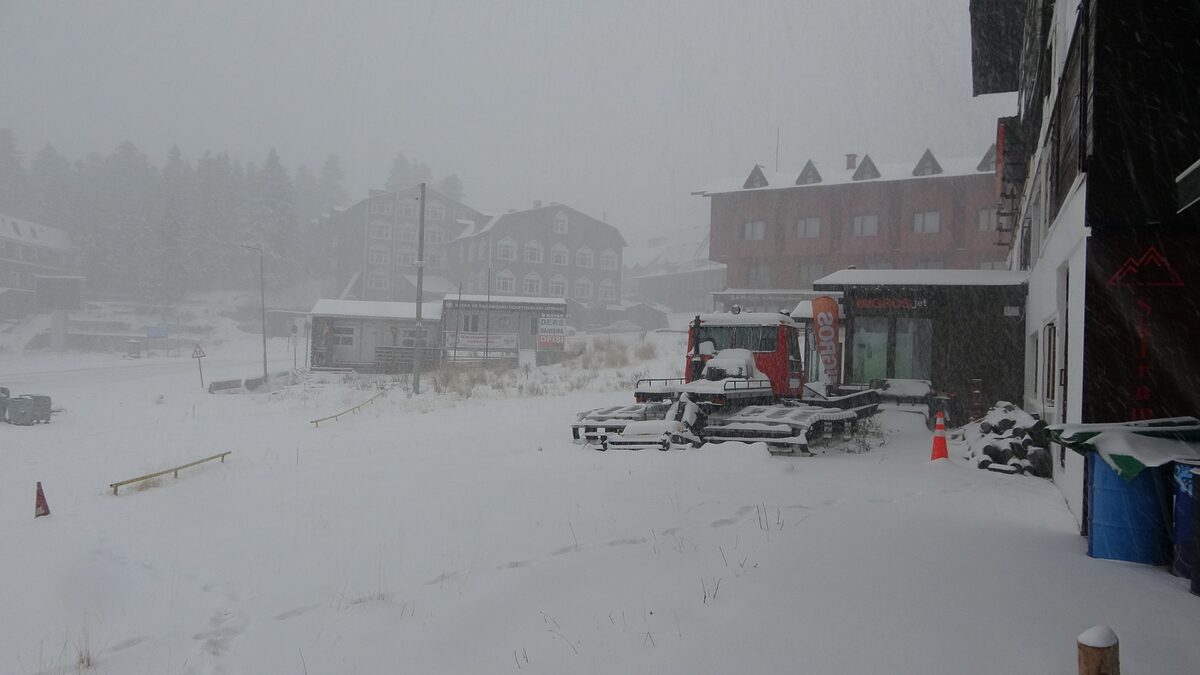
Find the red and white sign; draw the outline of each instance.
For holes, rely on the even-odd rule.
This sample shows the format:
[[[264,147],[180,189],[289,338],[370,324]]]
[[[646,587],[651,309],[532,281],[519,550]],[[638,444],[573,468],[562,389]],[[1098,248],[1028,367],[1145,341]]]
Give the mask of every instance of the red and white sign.
[[[197,359],[206,357],[206,354],[203,350],[199,344],[196,344],[191,357]]]
[[[540,317],[538,327],[538,350],[554,350],[561,351],[565,349],[566,317]]]
[[[828,382],[835,383],[840,381],[840,370],[841,360],[839,334],[839,312],[836,299],[826,296],[820,296],[812,300],[814,327],[814,339],[817,353],[819,357]]]

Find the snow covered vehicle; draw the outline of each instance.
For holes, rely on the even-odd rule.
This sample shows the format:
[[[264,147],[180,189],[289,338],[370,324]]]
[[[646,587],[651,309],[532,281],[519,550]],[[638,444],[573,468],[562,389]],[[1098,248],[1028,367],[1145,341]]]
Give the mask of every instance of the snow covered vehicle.
[[[857,421],[874,413],[878,404],[878,391],[864,390],[837,396],[825,396],[805,386],[799,325],[785,314],[737,312],[696,316],[689,326],[684,378],[639,380],[633,404],[594,409],[580,413],[572,428],[573,441],[603,450],[621,447],[634,449],[683,447],[728,441],[763,442],[776,454],[810,454],[809,443],[838,436],[846,440],[853,434]]]

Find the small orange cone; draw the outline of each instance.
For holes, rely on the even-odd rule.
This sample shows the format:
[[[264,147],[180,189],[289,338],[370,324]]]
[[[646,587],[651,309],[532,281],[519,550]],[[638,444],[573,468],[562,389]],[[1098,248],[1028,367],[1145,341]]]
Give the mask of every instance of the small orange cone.
[[[38,480],[36,489],[35,512],[35,518],[50,515],[50,511],[43,490],[41,482]]]
[[[944,416],[942,412],[937,412],[931,457],[931,461],[944,460],[949,459],[944,420]]]

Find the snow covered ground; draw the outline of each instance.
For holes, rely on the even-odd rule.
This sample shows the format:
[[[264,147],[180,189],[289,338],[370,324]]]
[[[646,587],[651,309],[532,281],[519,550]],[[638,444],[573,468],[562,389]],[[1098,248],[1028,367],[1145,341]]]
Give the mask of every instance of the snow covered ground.
[[[80,652],[91,654],[95,673],[719,673],[1075,673],[1074,636],[1098,622],[1115,628],[1127,672],[1187,673],[1200,671],[1200,643],[1193,638],[1200,600],[1162,569],[1090,559],[1056,488],[1040,478],[1000,476],[958,464],[929,462],[930,433],[916,414],[882,413],[883,445],[863,454],[832,453],[812,458],[772,458],[762,446],[730,444],[688,451],[596,452],[570,444],[568,424],[579,410],[629,401],[628,386],[640,374],[676,376],[682,335],[655,335],[657,357],[620,367],[534,369],[470,388],[427,375],[421,398],[397,388],[359,413],[315,429],[307,421],[369,399],[375,383],[336,374],[259,394],[210,395],[200,390],[194,361],[185,356],[123,361],[118,356],[0,354],[0,384],[20,393],[49,393],[63,410],[49,426],[0,426],[0,527],[5,579],[0,608],[0,673],[75,673]],[[205,379],[258,375],[259,339],[247,335],[209,351]],[[107,484],[226,450],[233,452],[226,464],[207,464],[114,497]],[[33,520],[34,483],[42,480],[53,515]],[[282,340],[271,344],[272,371],[292,364]]]

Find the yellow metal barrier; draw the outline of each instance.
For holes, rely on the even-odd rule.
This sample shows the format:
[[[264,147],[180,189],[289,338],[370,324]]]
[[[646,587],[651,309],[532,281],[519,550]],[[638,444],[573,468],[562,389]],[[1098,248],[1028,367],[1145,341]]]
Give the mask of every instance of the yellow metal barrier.
[[[319,428],[319,423],[331,420],[335,421],[342,416],[356,412],[363,407],[371,403],[380,397],[386,394],[386,389],[378,393],[367,400],[353,407],[339,413],[309,421],[314,424],[315,428]]]
[[[231,453],[231,451],[227,451],[222,453],[169,469],[110,484],[114,495],[118,495],[118,488],[124,486],[172,473],[177,479],[179,470],[189,468],[210,461],[217,459],[224,463],[225,457]]]

